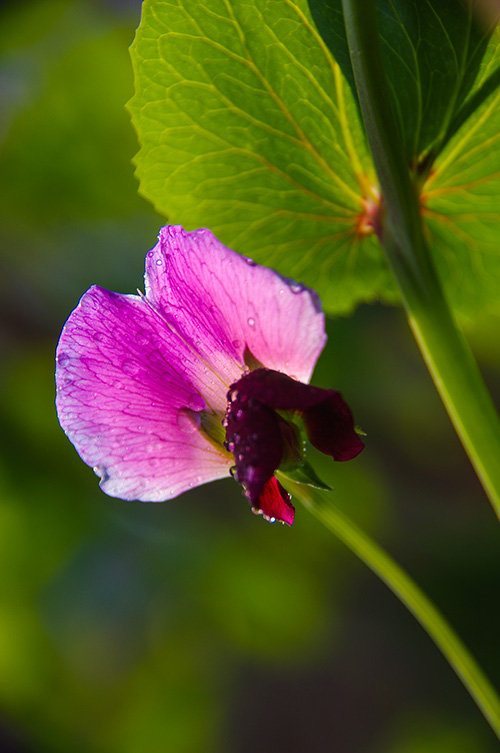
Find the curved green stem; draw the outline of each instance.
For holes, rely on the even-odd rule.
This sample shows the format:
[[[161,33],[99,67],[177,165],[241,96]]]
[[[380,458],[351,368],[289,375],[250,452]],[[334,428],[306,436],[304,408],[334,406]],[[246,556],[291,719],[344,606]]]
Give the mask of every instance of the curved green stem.
[[[281,479],[288,489],[293,494],[362,561],[379,577],[410,611],[434,642],[459,677],[500,740],[500,700],[495,690],[465,646],[430,600],[409,576],[377,543],[372,540],[329,501],[328,494],[296,482],[281,474]]]
[[[383,64],[377,27],[375,0],[342,0],[351,58],[361,109],[384,200],[384,214],[380,223],[379,236],[390,266],[399,285],[412,330],[447,411],[492,504],[500,520],[500,421],[472,354],[457,326],[447,303],[424,236],[416,187],[412,181],[406,157],[392,111]]]

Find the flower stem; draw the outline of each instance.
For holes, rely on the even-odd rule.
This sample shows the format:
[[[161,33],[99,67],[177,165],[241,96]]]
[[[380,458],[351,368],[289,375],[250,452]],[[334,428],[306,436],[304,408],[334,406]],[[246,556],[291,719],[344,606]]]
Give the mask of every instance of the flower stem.
[[[412,180],[402,142],[393,116],[383,64],[377,26],[375,0],[342,0],[351,60],[362,113],[382,192],[384,204],[379,236],[389,264],[400,288],[410,325],[443,403],[499,519],[500,515],[500,420],[468,345],[458,329],[445,297],[424,236],[417,190]]]
[[[500,700],[495,690],[465,646],[435,606],[412,579],[377,543],[372,540],[345,515],[332,504],[327,493],[293,481],[284,475],[282,479],[290,492],[303,502],[305,507],[331,531],[362,561],[379,577],[410,611],[434,642],[462,682],[500,740]]]

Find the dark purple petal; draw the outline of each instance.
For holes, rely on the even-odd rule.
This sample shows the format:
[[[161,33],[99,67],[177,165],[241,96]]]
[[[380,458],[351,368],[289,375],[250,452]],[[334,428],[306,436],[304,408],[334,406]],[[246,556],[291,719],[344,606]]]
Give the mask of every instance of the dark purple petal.
[[[303,417],[308,437],[312,445],[322,452],[331,456],[337,461],[347,461],[357,456],[363,450],[364,445],[354,428],[353,418],[349,408],[338,392],[331,390],[324,390],[332,394],[318,404],[303,411]]]
[[[241,375],[246,348],[264,366],[285,371],[304,381],[309,380],[318,357],[325,344],[324,319],[318,297],[314,292],[280,276],[272,270],[259,266],[227,248],[208,229],[188,232],[176,225],[161,229],[158,243],[147,256],[145,281],[147,297],[162,315],[170,317],[186,342],[193,346],[211,368],[224,379],[228,387]]]
[[[82,458],[101,478],[101,488],[111,496],[148,501],[159,501],[173,497],[192,487],[227,475],[231,463],[226,454],[217,450],[199,430],[201,410],[206,408],[205,394],[209,400],[213,384],[200,386],[204,377],[203,366],[146,303],[143,298],[116,294],[94,286],[85,294],[65,325],[57,348],[56,401],[60,423]]]
[[[340,461],[351,459],[361,452],[364,446],[354,428],[354,422],[350,409],[337,391],[304,384],[282,373],[267,369],[258,369],[249,372],[234,383],[233,388],[248,401],[252,398],[256,399],[264,405],[275,410],[296,411],[301,412],[309,439],[317,449]]]
[[[278,417],[274,411],[254,399],[248,399],[244,393],[233,390],[229,393],[229,404],[225,419],[226,431],[226,448],[234,454],[237,480],[242,484],[252,505],[256,504],[264,486],[281,462],[283,447]]]
[[[265,518],[271,522],[280,521],[290,526],[292,525],[294,519],[295,509],[290,500],[290,496],[274,476],[267,481],[253,509],[258,514],[262,514]]]

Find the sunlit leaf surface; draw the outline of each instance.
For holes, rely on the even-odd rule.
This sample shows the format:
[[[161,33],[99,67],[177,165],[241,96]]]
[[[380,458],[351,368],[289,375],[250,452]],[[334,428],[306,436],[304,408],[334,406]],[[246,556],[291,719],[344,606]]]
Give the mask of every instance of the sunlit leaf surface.
[[[143,194],[171,221],[188,227],[209,226],[226,244],[318,289],[328,311],[346,311],[359,301],[392,294],[389,275],[374,237],[363,233],[364,199],[371,199],[374,177],[351,90],[311,19],[306,0],[279,2],[169,0],[160,3],[144,2],[142,21],[132,50],[137,92],[129,106],[141,145],[136,164]]]
[[[382,52],[396,118],[410,164],[415,164],[427,154],[436,155],[444,145],[465,101],[471,99],[483,82],[484,66],[478,75],[487,46],[490,29],[478,17],[467,3],[456,0],[377,0],[378,23],[382,46]],[[328,46],[354,91],[353,76],[349,57],[342,10],[342,0],[309,0],[312,14]]]
[[[423,204],[431,245],[448,293],[456,310],[470,317],[486,306],[498,309],[500,305],[500,214],[499,207],[500,185],[500,93],[498,89],[493,91],[457,131],[437,161],[424,187]],[[498,32],[491,41],[479,77],[480,82],[487,84],[489,77],[495,74],[499,61]]]

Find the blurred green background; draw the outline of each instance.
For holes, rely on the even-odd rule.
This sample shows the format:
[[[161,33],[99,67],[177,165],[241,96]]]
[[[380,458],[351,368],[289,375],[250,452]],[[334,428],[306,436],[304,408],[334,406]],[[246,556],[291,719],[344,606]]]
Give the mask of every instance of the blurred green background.
[[[94,282],[121,292],[133,292],[142,280],[144,257],[164,221],[138,195],[131,160],[138,147],[124,105],[133,92],[128,49],[140,16],[139,0],[50,0],[39,2],[11,1],[0,5],[0,214],[1,261],[0,332],[0,751],[15,753],[256,753],[335,751],[339,753],[488,753],[497,749],[493,734],[435,647],[395,598],[299,505],[293,528],[272,526],[251,515],[238,486],[229,479],[201,488],[165,505],[126,503],[105,496],[58,426],[54,408],[54,350],[62,324],[86,288]],[[495,682],[500,685],[500,539],[494,516],[447,420],[400,310],[366,305],[351,318],[329,322],[329,343],[314,374],[316,383],[341,389],[368,435],[366,452],[347,465],[319,461],[318,467],[336,488],[336,502],[386,546],[438,603]],[[500,344],[497,319],[480,321],[469,336],[494,394],[500,396]]]

